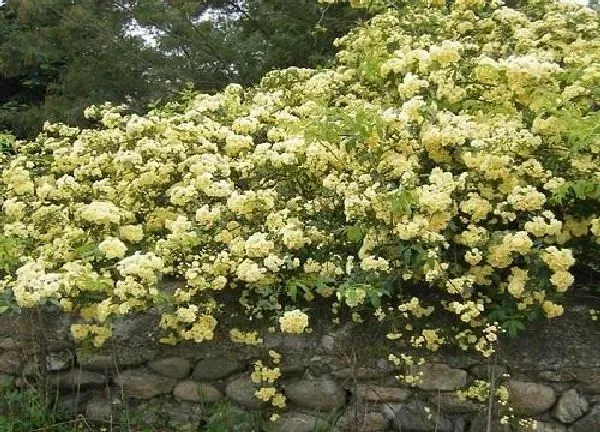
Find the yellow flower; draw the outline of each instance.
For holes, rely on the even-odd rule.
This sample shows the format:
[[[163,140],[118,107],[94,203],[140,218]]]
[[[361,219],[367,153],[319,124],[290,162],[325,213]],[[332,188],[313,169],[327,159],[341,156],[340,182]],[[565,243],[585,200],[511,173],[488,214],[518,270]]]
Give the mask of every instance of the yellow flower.
[[[276,389],[273,387],[263,387],[255,392],[256,397],[261,400],[264,401],[269,401],[274,395],[275,397]]]
[[[558,271],[551,276],[550,281],[555,287],[558,292],[564,292],[573,284],[574,280],[574,276],[566,271]]]
[[[113,237],[107,237],[104,241],[100,243],[98,247],[101,252],[109,259],[118,258],[124,258],[127,248],[124,243],[117,238]]]
[[[144,237],[143,227],[140,225],[127,225],[119,227],[119,237],[124,240],[129,241],[133,243],[137,243],[141,241]]]
[[[548,318],[551,318],[561,316],[563,313],[563,307],[560,305],[555,304],[550,301],[543,301],[545,302],[541,305]]]
[[[80,215],[82,219],[96,224],[103,225],[110,223],[119,223],[120,219],[120,212],[118,207],[111,202],[101,201],[94,201],[82,208]]]
[[[304,313],[297,309],[290,311],[286,311],[283,316],[279,318],[280,327],[282,332],[296,334],[303,333],[308,326],[309,322],[308,316]]]
[[[72,324],[70,329],[72,335],[76,341],[80,341],[86,338],[89,333],[89,328],[87,325],[83,324]]]
[[[271,402],[274,407],[283,408],[286,406],[286,397],[280,393],[276,393],[273,397]]]

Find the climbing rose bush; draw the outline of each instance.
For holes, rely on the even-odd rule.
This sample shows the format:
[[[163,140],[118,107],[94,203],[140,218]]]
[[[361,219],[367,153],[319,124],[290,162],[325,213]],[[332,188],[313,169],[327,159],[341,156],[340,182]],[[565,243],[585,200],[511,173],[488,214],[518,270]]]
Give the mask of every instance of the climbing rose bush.
[[[501,329],[516,330],[528,319],[562,315],[561,297],[573,286],[576,257],[585,251],[592,257],[600,239],[600,140],[598,136],[600,89],[600,35],[596,11],[576,5],[542,0],[526,2],[520,11],[495,2],[462,0],[447,8],[445,1],[416,2],[405,8],[384,10],[340,40],[335,66],[318,71],[294,68],[269,73],[255,89],[231,85],[216,95],[199,94],[140,116],[123,114],[123,108],[108,104],[85,110],[97,128],[81,129],[50,123],[33,142],[20,142],[2,156],[0,236],[1,291],[21,309],[52,305],[81,318],[72,330],[76,340],[90,339],[99,347],[110,335],[111,323],[118,318],[160,306],[162,342],[211,340],[221,318],[232,314],[232,301],[240,303],[248,318],[246,328],[229,329],[233,340],[253,344],[261,342],[252,324],[264,319],[275,331],[302,333],[318,318],[311,311],[328,305],[336,322],[346,317],[359,322],[371,314],[393,327],[388,337],[433,350],[451,343],[489,355]],[[177,285],[160,283],[169,277],[185,281]]]

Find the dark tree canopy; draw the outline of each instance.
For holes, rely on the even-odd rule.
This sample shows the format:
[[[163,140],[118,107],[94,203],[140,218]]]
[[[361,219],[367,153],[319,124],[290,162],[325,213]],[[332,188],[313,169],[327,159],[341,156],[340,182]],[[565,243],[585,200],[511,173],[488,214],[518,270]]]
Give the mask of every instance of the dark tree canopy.
[[[208,0],[202,1],[172,0],[7,0],[0,7],[0,130],[7,129],[22,137],[35,135],[45,120],[85,124],[81,113],[86,106],[109,101],[128,104],[133,111],[144,111],[148,104],[170,98],[186,86],[213,93],[232,81],[251,86],[267,71],[292,65],[310,68],[325,63],[333,56],[333,39],[347,32],[365,13],[340,5],[322,5],[310,0]]]

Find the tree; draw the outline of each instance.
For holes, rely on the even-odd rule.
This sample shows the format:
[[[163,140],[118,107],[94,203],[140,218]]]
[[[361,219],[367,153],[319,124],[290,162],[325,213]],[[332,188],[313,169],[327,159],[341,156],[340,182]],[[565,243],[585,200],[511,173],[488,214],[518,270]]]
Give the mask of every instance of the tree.
[[[5,101],[0,112],[0,129],[7,128],[21,136],[35,133],[44,120],[60,120],[76,124],[82,122],[82,109],[90,104],[108,100],[124,101],[130,99],[146,103],[156,95],[153,81],[145,78],[151,65],[161,58],[158,54],[144,47],[141,39],[129,36],[123,32],[124,24],[129,20],[127,14],[109,3],[95,0],[82,0],[73,2],[66,0],[16,0],[6,2],[0,13],[0,32],[1,100]]]
[[[208,0],[202,1],[174,0],[116,0],[111,2],[96,0],[7,0],[0,8],[0,130],[7,129],[22,137],[35,135],[45,120],[66,122],[76,125],[86,125],[81,112],[87,106],[110,100],[118,104],[127,103],[132,111],[142,111],[153,101],[169,99],[188,84],[199,90],[213,93],[232,81],[248,85],[254,83],[268,70],[291,65],[313,67],[332,58],[334,52],[332,41],[353,26],[366,13],[353,10],[345,6],[323,6],[310,1],[279,0],[269,1]]]

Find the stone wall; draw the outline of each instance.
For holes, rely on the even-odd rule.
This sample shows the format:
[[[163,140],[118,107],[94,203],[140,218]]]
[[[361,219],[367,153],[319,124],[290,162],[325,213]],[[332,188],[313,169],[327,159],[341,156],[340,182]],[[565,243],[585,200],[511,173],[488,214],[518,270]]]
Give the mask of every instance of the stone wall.
[[[394,377],[400,373],[387,359],[389,352],[403,352],[393,341],[387,341],[380,330],[349,327],[316,330],[309,335],[291,336],[265,333],[263,345],[254,347],[234,344],[223,334],[210,343],[162,346],[155,341],[156,315],[150,314],[126,319],[116,324],[111,344],[99,351],[75,346],[69,336],[69,319],[64,316],[36,313],[0,316],[0,383],[6,387],[24,388],[31,385],[51,390],[63,407],[82,413],[92,420],[108,420],[121,410],[144,410],[149,419],[154,415],[167,416],[173,424],[197,425],[204,421],[207,404],[229,400],[236,411],[261,409],[249,374],[256,359],[265,359],[268,349],[282,353],[280,385],[288,400],[287,410],[268,428],[275,431],[314,431],[317,423],[330,425],[319,430],[358,431],[392,431],[483,432],[487,430],[488,402],[464,401],[456,397],[456,390],[469,386],[475,379],[488,378],[492,369],[499,384],[509,387],[511,405],[517,415],[538,419],[538,432],[600,432],[600,323],[591,321],[586,306],[572,304],[563,317],[533,325],[519,338],[501,341],[498,358],[488,361],[458,352],[439,352],[414,372],[423,372],[422,381],[414,387],[403,385]],[[493,431],[516,430],[498,424],[496,419]]]

